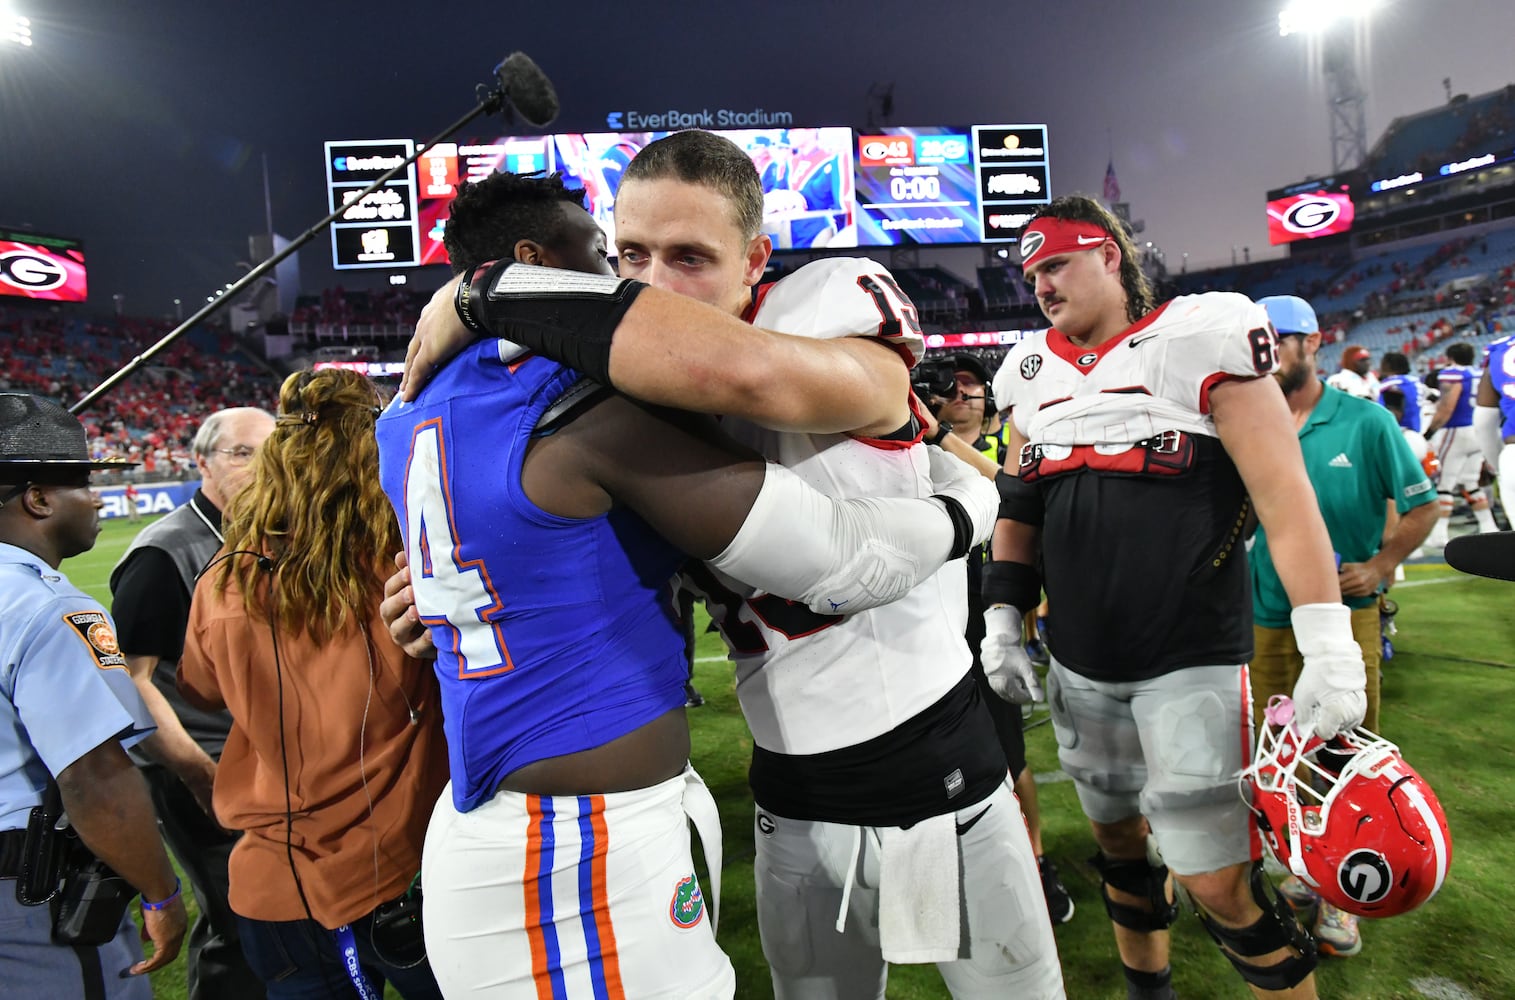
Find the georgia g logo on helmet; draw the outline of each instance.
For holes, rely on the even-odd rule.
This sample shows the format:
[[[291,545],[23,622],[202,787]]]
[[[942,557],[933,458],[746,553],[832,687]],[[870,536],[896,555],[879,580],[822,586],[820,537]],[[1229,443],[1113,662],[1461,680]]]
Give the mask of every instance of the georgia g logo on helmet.
[[[1034,256],[1046,240],[1046,235],[1038,230],[1023,235],[1020,244],[1020,249],[1022,260],[1027,260]]]
[[[1338,867],[1337,879],[1340,889],[1349,897],[1363,904],[1371,904],[1382,900],[1388,893],[1393,884],[1393,874],[1387,861],[1382,854],[1371,850],[1359,849],[1349,854]]]

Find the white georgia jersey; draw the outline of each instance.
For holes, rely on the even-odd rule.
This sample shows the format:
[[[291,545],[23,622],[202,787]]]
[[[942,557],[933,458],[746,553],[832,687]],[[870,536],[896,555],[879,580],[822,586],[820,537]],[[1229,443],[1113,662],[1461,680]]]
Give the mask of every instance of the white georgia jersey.
[[[1376,374],[1370,372],[1365,376],[1359,374],[1354,370],[1342,369],[1327,378],[1326,383],[1332,387],[1351,395],[1377,402],[1381,389],[1380,382]]]
[[[1096,348],[1080,348],[1055,329],[1036,332],[1013,347],[993,381],[993,394],[1001,409],[1009,408],[1016,429],[1030,444],[1041,446],[1040,458],[1049,465],[1043,475],[1066,469],[1067,463],[1122,470],[1122,456],[1170,431],[1216,437],[1209,406],[1209,391],[1223,380],[1268,375],[1277,365],[1277,341],[1264,308],[1239,293],[1212,292],[1174,298]],[[1135,451],[1156,449],[1155,442]]]
[[[939,701],[963,676],[972,661],[963,636],[966,623],[966,571],[960,559],[949,563],[897,602],[847,616],[818,616],[803,605],[765,594],[705,567],[694,570],[685,582],[704,596],[732,651],[739,699],[755,741],[766,750],[791,755],[809,755],[851,746],[885,733]],[[884,267],[867,259],[831,258],[811,263],[759,291],[747,318],[757,327],[817,339],[858,336],[885,339],[913,363],[925,348],[913,307]],[[780,433],[728,417],[721,424],[730,435],[793,471],[812,487],[833,497],[928,497],[932,492],[925,446],[911,441],[876,441],[843,434]]]

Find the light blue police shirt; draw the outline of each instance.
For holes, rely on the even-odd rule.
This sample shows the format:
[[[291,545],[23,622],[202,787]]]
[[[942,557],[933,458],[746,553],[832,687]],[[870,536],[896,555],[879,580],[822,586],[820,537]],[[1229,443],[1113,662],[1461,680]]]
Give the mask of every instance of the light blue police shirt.
[[[0,831],[25,827],[30,809],[41,804],[49,774],[56,775],[107,739],[119,739],[124,747],[140,742],[156,728],[129,675],[109,615],[99,602],[78,589],[37,555],[16,546],[0,543]]]

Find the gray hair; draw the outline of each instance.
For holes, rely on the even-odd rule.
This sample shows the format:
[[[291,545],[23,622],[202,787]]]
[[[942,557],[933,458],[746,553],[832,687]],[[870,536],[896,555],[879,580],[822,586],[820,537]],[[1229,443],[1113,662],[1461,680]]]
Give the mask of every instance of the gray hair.
[[[198,429],[191,446],[194,455],[207,460],[212,456],[219,444],[225,422],[231,417],[243,413],[259,413],[267,417],[271,421],[276,418],[266,410],[255,407],[232,407],[217,411],[207,418]]]

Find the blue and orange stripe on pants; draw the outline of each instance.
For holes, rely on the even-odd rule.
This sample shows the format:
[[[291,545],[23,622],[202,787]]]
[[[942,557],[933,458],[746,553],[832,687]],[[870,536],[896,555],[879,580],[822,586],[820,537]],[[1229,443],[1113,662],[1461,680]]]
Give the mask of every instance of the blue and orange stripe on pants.
[[[604,814],[604,798],[596,795],[576,797],[579,840],[577,916],[583,931],[595,1000],[624,1000],[615,936],[609,910],[607,883],[608,836]],[[552,797],[529,795],[527,799],[528,825],[523,886],[533,976],[539,1000],[569,1000],[564,979],[558,934],[561,921],[555,912],[552,883],[556,852],[554,825],[556,806]]]

